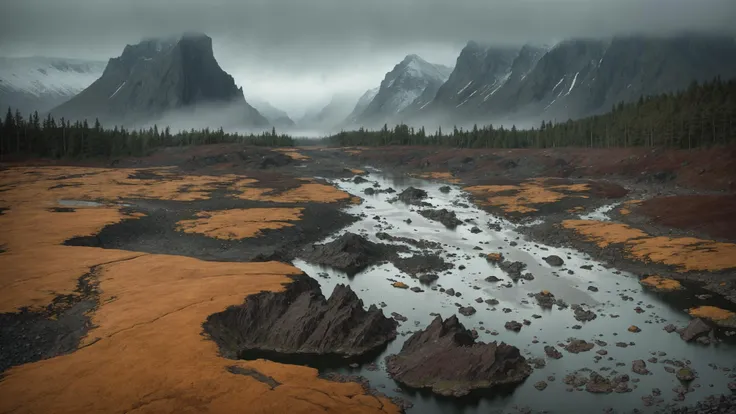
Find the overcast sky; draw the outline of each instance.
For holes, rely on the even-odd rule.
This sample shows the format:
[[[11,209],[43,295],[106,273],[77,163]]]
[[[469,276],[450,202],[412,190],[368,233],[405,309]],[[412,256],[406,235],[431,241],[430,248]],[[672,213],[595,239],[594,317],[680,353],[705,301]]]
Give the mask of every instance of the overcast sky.
[[[379,84],[384,75],[407,54],[416,53],[432,62],[453,65],[459,51],[468,40],[518,44],[526,42],[550,43],[569,37],[600,37],[637,32],[664,34],[686,30],[733,33],[736,19],[736,0],[0,0],[0,56],[26,56],[37,55],[102,59],[120,55],[125,44],[136,43],[143,37],[168,35],[185,31],[201,31],[213,37],[216,58],[244,89],[247,97],[255,95],[297,116],[307,108],[327,102],[332,94],[341,91],[360,93]]]

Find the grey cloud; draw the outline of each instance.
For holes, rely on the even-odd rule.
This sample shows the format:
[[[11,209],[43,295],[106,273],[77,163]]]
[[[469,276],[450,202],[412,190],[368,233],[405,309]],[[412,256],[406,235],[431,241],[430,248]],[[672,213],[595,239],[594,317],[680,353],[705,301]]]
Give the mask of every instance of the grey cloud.
[[[417,53],[436,63],[453,64],[453,57],[467,40],[501,43],[549,42],[571,37],[604,37],[631,32],[657,34],[685,31],[735,32],[736,0],[726,0],[248,0],[0,0],[0,55],[44,55],[104,59],[119,55],[124,44],[138,42],[142,37],[167,35],[185,31],[202,31],[214,38],[217,57],[227,70],[241,73],[235,78],[245,84],[263,79],[287,79],[296,74],[308,78],[312,85],[329,85],[331,79],[346,83],[359,71],[363,80],[353,82],[356,90],[364,87],[359,83],[379,80],[404,54]]]

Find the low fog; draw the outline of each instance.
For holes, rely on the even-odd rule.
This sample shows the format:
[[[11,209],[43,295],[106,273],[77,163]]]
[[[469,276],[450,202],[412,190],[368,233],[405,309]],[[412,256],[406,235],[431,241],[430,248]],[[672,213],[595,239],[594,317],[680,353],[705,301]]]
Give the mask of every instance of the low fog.
[[[266,101],[287,112],[295,122],[306,113],[323,107],[338,93],[358,95],[379,85],[385,74],[407,54],[416,53],[429,62],[453,66],[460,50],[471,39],[494,44],[553,43],[570,37],[607,37],[618,34],[643,34],[664,35],[686,31],[734,33],[735,0],[430,0],[212,0],[205,2],[190,0],[64,0],[1,0],[3,13],[0,17],[0,56],[51,56],[103,60],[120,55],[125,44],[135,44],[145,37],[163,36],[188,31],[201,31],[213,38],[215,55],[222,68],[233,76],[247,95]]]

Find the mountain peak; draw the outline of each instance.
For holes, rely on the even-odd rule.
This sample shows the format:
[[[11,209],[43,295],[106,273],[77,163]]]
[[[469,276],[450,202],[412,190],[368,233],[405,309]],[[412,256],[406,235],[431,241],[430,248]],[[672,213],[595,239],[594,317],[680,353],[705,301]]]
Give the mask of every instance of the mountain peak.
[[[55,109],[56,113],[72,119],[89,119],[98,118],[104,123],[117,122],[133,125],[157,119],[174,110],[187,109],[216,105],[240,107],[241,114],[235,114],[233,122],[256,126],[267,125],[268,121],[245,101],[242,89],[237,86],[231,76],[222,70],[214,56],[211,37],[201,33],[189,32],[174,37],[146,39],[135,45],[127,45],[120,57],[111,59],[101,77],[78,95]]]

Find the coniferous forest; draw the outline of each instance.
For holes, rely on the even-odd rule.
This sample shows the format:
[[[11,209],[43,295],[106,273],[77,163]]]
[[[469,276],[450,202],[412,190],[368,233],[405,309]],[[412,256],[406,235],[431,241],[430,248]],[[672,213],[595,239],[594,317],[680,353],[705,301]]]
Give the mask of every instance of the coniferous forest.
[[[172,133],[168,127],[161,130],[156,126],[146,129],[126,129],[122,127],[105,128],[98,122],[91,126],[86,121],[73,123],[62,118],[58,120],[49,115],[41,121],[37,111],[26,118],[19,112],[8,108],[6,115],[0,122],[0,157],[11,155],[21,155],[57,158],[142,156],[157,148],[165,147],[229,143],[240,143],[259,146],[293,146],[293,139],[287,135],[278,135],[275,130],[258,135],[247,135],[224,132],[222,128],[215,130],[206,129],[184,131]]]
[[[91,126],[86,122],[73,122],[48,116],[42,119],[35,112],[27,117],[9,107],[4,118],[0,118],[0,157],[19,155],[56,158],[71,157],[112,157],[145,155],[155,148],[224,143],[239,143],[262,146],[325,145],[346,146],[425,145],[471,148],[501,148],[600,147],[659,146],[685,149],[736,143],[736,80],[723,81],[716,79],[702,84],[693,83],[686,91],[641,98],[636,102],[616,105],[609,113],[572,121],[560,122],[542,122],[538,128],[524,129],[497,127],[488,125],[467,130],[455,128],[451,131],[438,130],[432,133],[404,125],[374,131],[370,130],[345,131],[323,139],[295,139],[288,135],[277,134],[275,130],[258,135],[247,135],[207,129],[183,131],[172,133],[168,127],[160,131],[157,126],[147,129],[105,128],[98,122]]]
[[[428,134],[424,128],[415,129],[405,125],[399,125],[392,129],[387,126],[378,131],[360,130],[340,133],[326,139],[326,144],[344,146],[425,145],[471,148],[542,148],[572,146],[579,147],[597,147],[660,146],[686,149],[697,147],[736,143],[736,79],[725,81],[717,79],[703,84],[692,83],[688,89],[680,92],[640,98],[638,102],[618,104],[607,113],[573,121],[559,122],[542,122],[539,127],[525,130],[491,126],[475,127],[469,130],[455,128],[451,131],[438,131]]]

